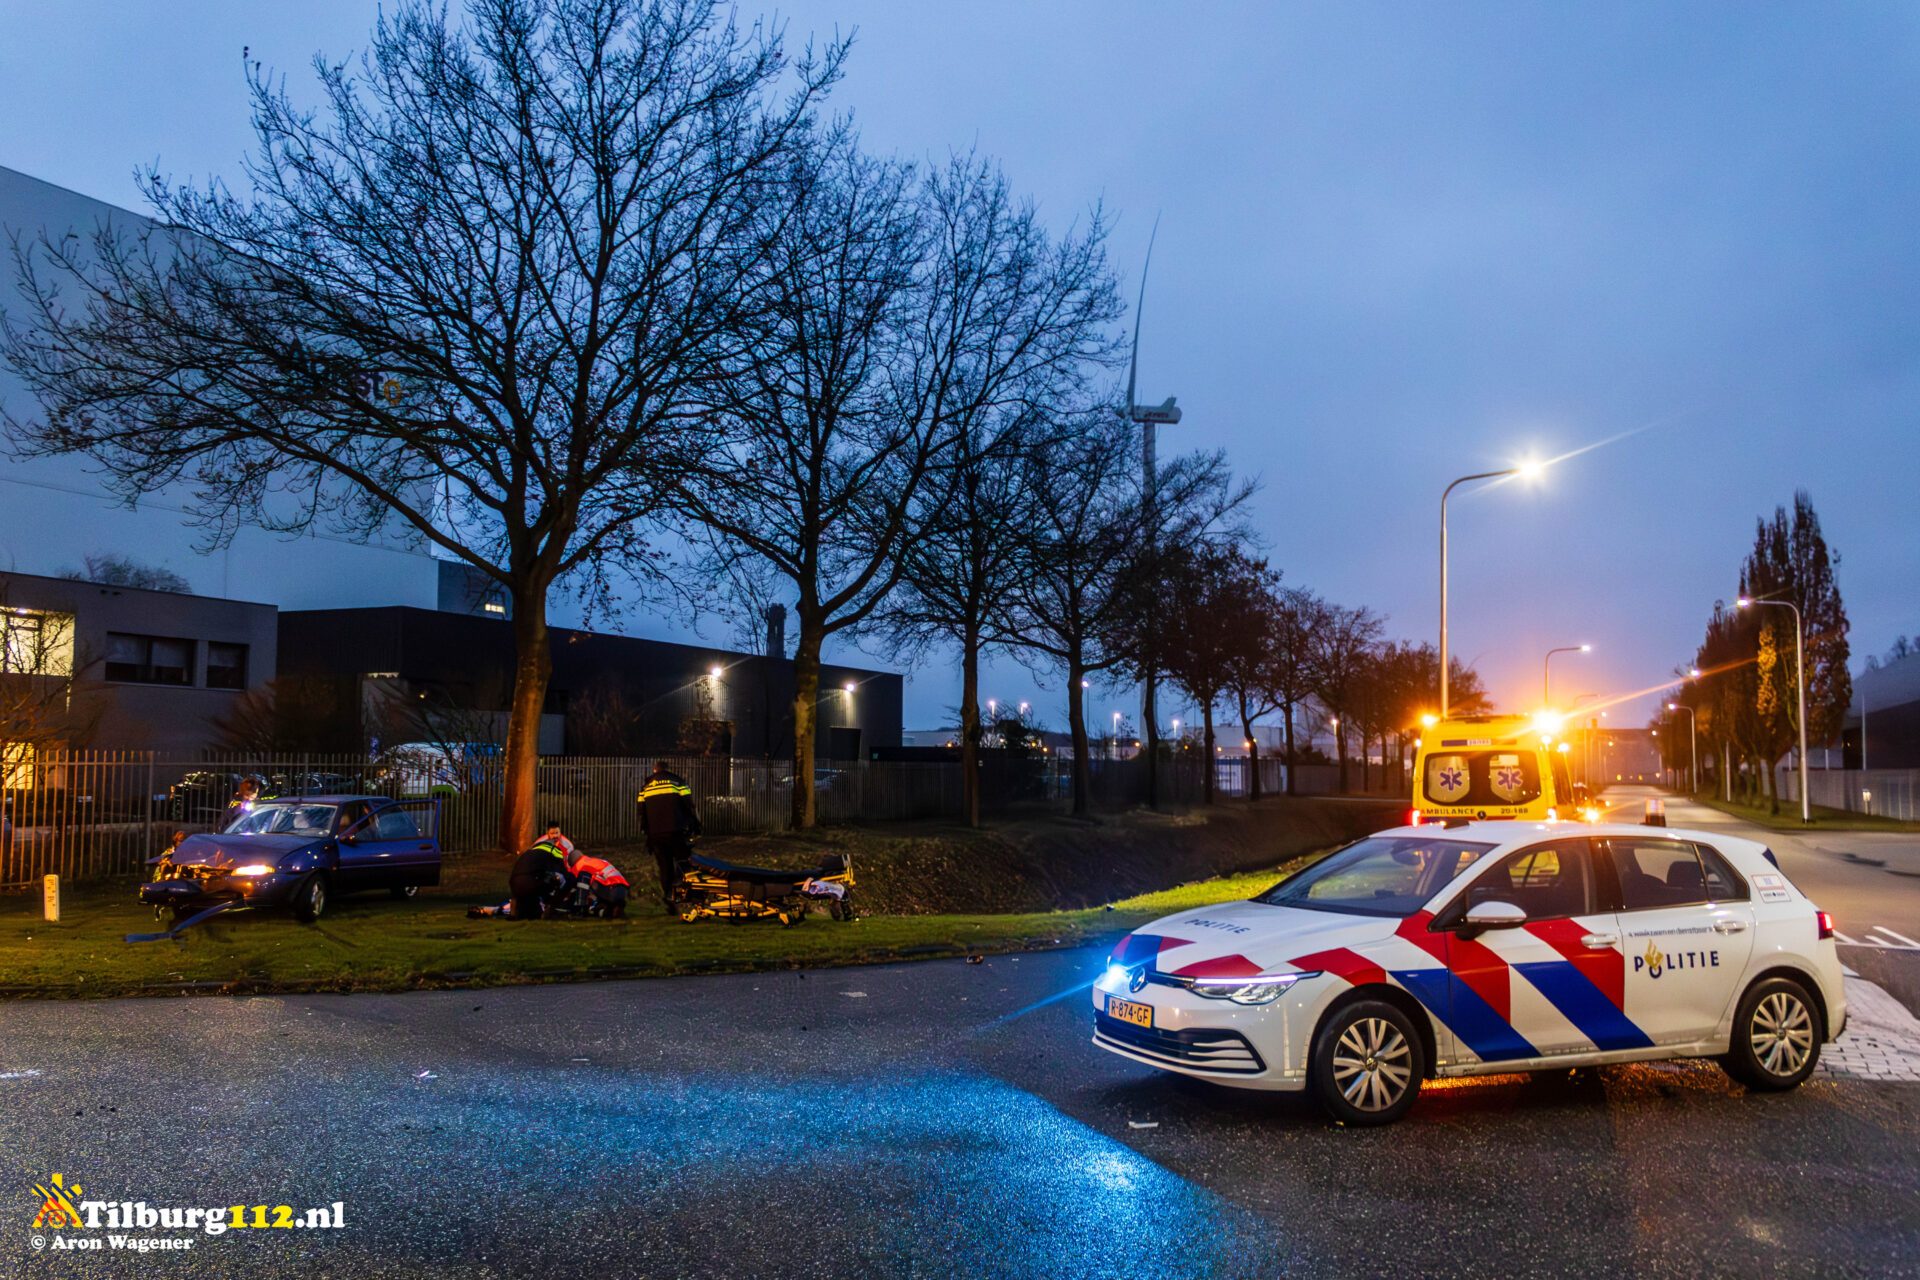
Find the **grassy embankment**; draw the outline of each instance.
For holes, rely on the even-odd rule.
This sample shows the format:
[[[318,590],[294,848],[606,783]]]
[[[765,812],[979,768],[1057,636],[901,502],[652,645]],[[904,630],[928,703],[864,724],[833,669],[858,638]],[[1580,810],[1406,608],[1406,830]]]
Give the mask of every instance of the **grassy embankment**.
[[[404,903],[373,893],[336,899],[320,923],[304,926],[275,911],[218,917],[172,941],[128,945],[123,935],[159,928],[135,899],[131,881],[68,890],[59,924],[41,920],[37,895],[0,898],[0,995],[62,997],[193,991],[397,990],[826,965],[1070,946],[1105,940],[1174,910],[1249,896],[1274,882],[1282,868],[1380,822],[1363,807],[1302,801],[1172,818],[1144,814],[1094,826],[1040,818],[976,833],[898,829],[892,832],[832,831],[799,838],[715,843],[718,857],[805,866],[825,846],[854,852],[865,915],[849,924],[814,915],[798,926],[677,921],[648,900],[653,878],[643,856],[620,854],[640,896],[628,921],[504,922],[466,919],[466,907],[500,898],[504,866],[493,858],[450,859],[442,885]]]
[[[1801,823],[1798,802],[1782,800],[1780,814],[1771,814],[1765,804],[1755,805],[1726,801],[1704,793],[1690,797],[1696,802],[1728,815],[1767,829],[1784,832],[1824,831],[1899,832],[1920,832],[1920,822],[1863,814],[1816,805],[1811,808],[1811,824]]]

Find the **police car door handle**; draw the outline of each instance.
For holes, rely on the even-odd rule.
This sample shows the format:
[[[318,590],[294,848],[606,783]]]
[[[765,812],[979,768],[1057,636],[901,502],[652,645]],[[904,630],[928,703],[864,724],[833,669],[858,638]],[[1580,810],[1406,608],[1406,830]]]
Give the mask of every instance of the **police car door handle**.
[[[1582,946],[1591,949],[1603,949],[1612,947],[1619,942],[1619,935],[1611,933],[1588,933],[1581,938]]]
[[[1712,927],[1715,931],[1725,934],[1730,934],[1744,931],[1747,927],[1745,923],[1737,920],[1721,920],[1714,922]]]

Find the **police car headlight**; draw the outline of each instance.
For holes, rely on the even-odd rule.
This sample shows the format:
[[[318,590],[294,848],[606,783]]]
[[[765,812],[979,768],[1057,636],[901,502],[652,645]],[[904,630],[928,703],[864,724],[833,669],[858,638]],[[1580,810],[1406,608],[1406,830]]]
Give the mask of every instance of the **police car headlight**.
[[[1248,978],[1197,978],[1192,981],[1191,988],[1196,994],[1212,999],[1228,999],[1237,1004],[1253,1006],[1271,1004],[1300,981],[1309,978],[1319,976],[1317,971],[1264,975]]]

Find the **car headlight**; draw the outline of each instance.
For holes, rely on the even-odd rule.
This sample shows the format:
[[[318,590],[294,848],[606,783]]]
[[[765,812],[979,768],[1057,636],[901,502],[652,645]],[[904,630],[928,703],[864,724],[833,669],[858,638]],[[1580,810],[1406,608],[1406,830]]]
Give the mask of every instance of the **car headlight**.
[[[1214,999],[1227,999],[1242,1005],[1265,1005],[1273,1002],[1301,980],[1319,976],[1320,971],[1305,971],[1232,978],[1197,978],[1192,980],[1191,987],[1195,994]]]
[[[255,863],[243,865],[235,868],[229,873],[234,876],[245,877],[258,877],[272,874],[276,869],[272,865]]]

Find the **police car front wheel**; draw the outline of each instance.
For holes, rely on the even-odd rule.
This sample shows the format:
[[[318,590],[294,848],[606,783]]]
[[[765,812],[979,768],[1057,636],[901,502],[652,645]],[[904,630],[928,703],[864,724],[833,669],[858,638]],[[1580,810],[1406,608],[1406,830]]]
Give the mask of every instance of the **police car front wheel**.
[[[1802,984],[1790,978],[1774,977],[1755,984],[1743,997],[1736,1012],[1729,1051],[1720,1061],[1730,1076],[1752,1089],[1772,1091],[1794,1088],[1810,1076],[1817,1062],[1821,1035],[1820,1020],[1815,1004]]]
[[[1425,1071],[1424,1049],[1411,1020],[1403,1010],[1386,1001],[1362,1000],[1336,1010],[1323,1023],[1315,1039],[1309,1080],[1321,1104],[1335,1119],[1351,1125],[1380,1125],[1401,1118],[1416,1100]]]

